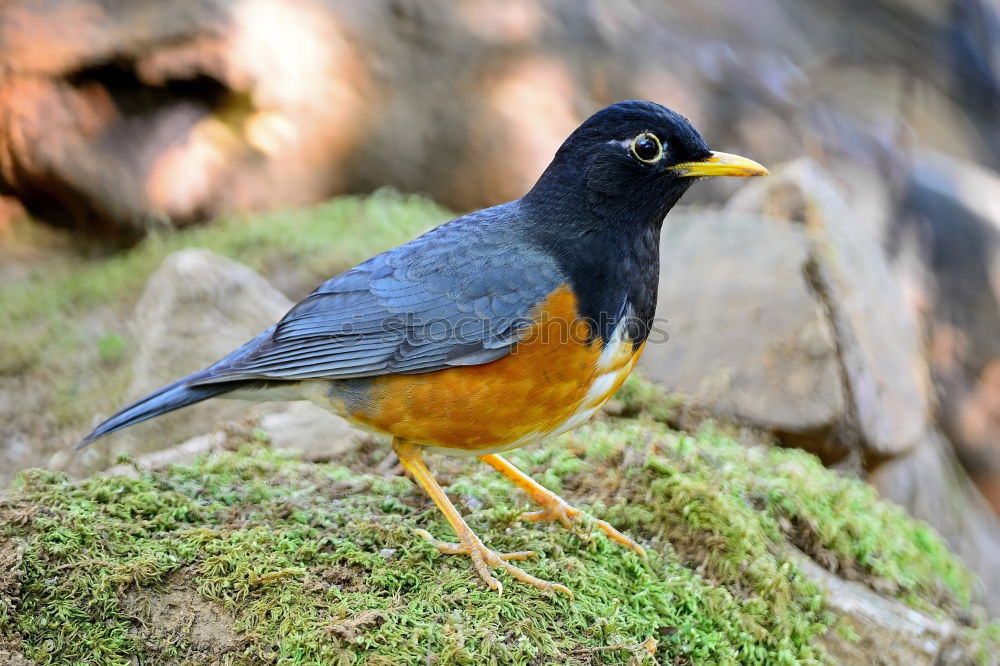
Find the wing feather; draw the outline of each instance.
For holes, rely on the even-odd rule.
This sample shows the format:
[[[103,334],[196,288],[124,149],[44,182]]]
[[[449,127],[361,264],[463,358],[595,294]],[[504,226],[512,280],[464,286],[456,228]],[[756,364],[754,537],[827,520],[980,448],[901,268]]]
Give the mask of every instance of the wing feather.
[[[536,306],[565,281],[552,258],[516,239],[516,205],[507,204],[454,220],[405,245],[382,254],[326,282],[296,306],[274,327],[212,367],[198,385],[243,379],[294,380],[314,378],[345,379],[399,373],[428,372],[454,366],[488,363],[506,355],[517,343]]]

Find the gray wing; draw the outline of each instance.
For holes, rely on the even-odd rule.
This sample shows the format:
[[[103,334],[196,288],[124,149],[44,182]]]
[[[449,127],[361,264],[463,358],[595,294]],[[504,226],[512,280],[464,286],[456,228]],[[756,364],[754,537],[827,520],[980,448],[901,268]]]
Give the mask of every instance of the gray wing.
[[[326,282],[286,314],[279,323],[211,368],[197,385],[246,379],[295,380],[315,378],[344,379],[392,374],[428,372],[454,366],[486,363],[507,355],[531,321],[532,310],[564,281],[553,259],[514,240],[504,216],[514,214],[508,204],[453,220],[402,246],[375,257]]]

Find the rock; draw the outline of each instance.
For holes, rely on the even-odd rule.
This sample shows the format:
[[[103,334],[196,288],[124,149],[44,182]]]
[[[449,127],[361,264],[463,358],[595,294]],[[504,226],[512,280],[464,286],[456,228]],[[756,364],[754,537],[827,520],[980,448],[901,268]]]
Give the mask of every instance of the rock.
[[[821,640],[829,651],[833,662],[839,664],[871,664],[873,656],[892,654],[894,662],[916,666],[935,666],[945,663],[961,663],[961,659],[944,658],[959,633],[956,623],[949,619],[937,619],[928,614],[922,613],[895,599],[881,596],[865,585],[839,578],[800,553],[796,559],[804,574],[822,588],[825,594],[827,608],[838,616],[857,636],[857,640],[848,640],[836,631],[828,631]]]
[[[831,434],[847,417],[847,404],[841,380],[836,342],[822,306],[811,291],[805,275],[809,257],[809,243],[804,230],[781,221],[746,214],[678,213],[671,214],[663,228],[660,285],[656,324],[640,363],[647,376],[720,418],[736,420],[775,431],[791,441],[810,440],[810,448],[836,460],[847,452],[842,446],[827,444]]]
[[[1000,515],[1000,324],[1000,175],[972,164],[930,153],[918,154],[894,225],[885,236],[895,263],[902,268],[914,294],[915,310],[923,320],[928,338],[928,357],[936,390],[938,419],[961,461],[995,510]]]
[[[352,427],[348,422],[310,402],[296,402],[288,404],[286,408],[264,415],[260,421],[260,428],[268,433],[271,445],[276,448],[291,449],[296,451],[306,460],[317,462],[336,462],[340,456],[361,444],[370,442],[374,436]]]
[[[754,212],[785,206],[790,220],[804,223],[810,247],[806,275],[813,293],[828,315],[833,328],[849,410],[841,439],[856,437],[866,458],[877,460],[896,456],[916,446],[930,426],[930,383],[919,326],[907,306],[904,293],[883,252],[878,232],[887,226],[885,196],[879,189],[856,191],[838,190],[834,176],[810,160],[802,159],[785,166],[773,177],[747,186],[727,204],[727,210]]]
[[[134,458],[135,465],[120,463],[108,468],[101,473],[113,476],[126,476],[138,479],[137,465],[155,471],[160,471],[172,465],[191,463],[200,456],[225,450],[226,434],[223,430],[204,435],[201,435],[171,447],[143,455]]]
[[[869,479],[883,496],[905,507],[910,514],[933,525],[981,581],[978,591],[984,605],[996,616],[1000,616],[1000,546],[1000,520],[970,481],[969,476],[959,463],[947,440],[940,433],[930,432],[915,449],[905,455],[884,463],[869,473]]]
[[[129,324],[136,350],[132,363],[133,377],[127,396],[134,399],[209,365],[238,347],[275,322],[292,306],[291,302],[260,276],[241,264],[200,249],[189,249],[170,255],[149,279]],[[215,429],[220,423],[243,419],[250,403],[226,400],[212,400],[142,423],[110,439],[112,452],[146,453]]]
[[[171,254],[150,278],[129,326],[137,348],[133,362],[133,380],[127,395],[134,399],[208,365],[222,357],[277,321],[291,306],[291,302],[256,273],[241,264],[198,248]],[[274,431],[277,446],[302,449],[312,458],[331,456],[340,448],[367,436],[348,426],[345,421],[315,406],[275,403],[259,406],[245,401],[214,399],[145,422],[109,438],[112,453],[144,454],[219,428],[223,423],[260,418],[265,427]]]
[[[11,192],[37,217],[92,233],[133,237],[154,226],[193,224],[221,211],[276,207],[389,185],[405,191],[423,191],[456,210],[475,209],[519,195],[532,183],[564,136],[591,111],[611,101],[640,97],[662,101],[690,116],[715,146],[735,144],[766,164],[814,149],[842,149],[867,131],[891,143],[900,143],[900,90],[920,89],[905,106],[922,138],[995,164],[1000,138],[994,114],[1000,79],[989,49],[999,24],[990,0],[848,1],[830,7],[776,0],[689,5],[636,0],[597,5],[569,0],[496,2],[279,0],[153,2],[110,0],[12,0],[0,4],[0,173],[4,192]],[[977,133],[962,120],[971,116]]]
[[[265,433],[268,443],[273,447],[293,451],[304,460],[315,462],[334,461],[363,444],[370,443],[373,437],[352,427],[344,420],[309,402],[293,402],[262,415],[257,428]],[[248,430],[252,433],[255,428],[241,428],[239,424],[228,424],[224,429],[198,436],[171,447],[135,457],[133,464],[117,464],[102,471],[102,475],[138,477],[136,467],[162,472],[172,465],[192,464],[198,457],[229,450],[247,440]]]
[[[898,455],[916,446],[929,427],[929,380],[919,330],[893,272],[881,249],[878,232],[887,226],[888,201],[883,190],[869,180],[856,182],[850,206],[830,175],[809,161],[798,161],[770,177],[748,185],[729,201],[724,214],[670,215],[663,229],[658,318],[669,323],[670,343],[652,338],[641,362],[649,376],[720,418],[737,420],[777,432],[784,443],[806,448],[833,462],[854,450],[873,462]]]
[[[894,267],[882,247],[899,248],[910,242],[893,216],[894,210],[876,179],[855,164],[832,173],[805,159],[782,168],[773,178],[750,184],[728,203],[727,211],[762,211],[803,224],[810,241],[810,282],[833,322],[848,398],[848,417],[838,432],[847,445],[853,438],[860,447],[872,481],[881,492],[936,527],[983,581],[988,604],[994,613],[1000,609],[1000,573],[994,565],[1000,555],[1000,524],[950,452],[933,413],[929,359],[936,366],[941,364],[933,347],[925,351],[919,315],[937,290],[923,286],[923,293],[917,293],[905,270],[903,252],[897,250]],[[920,279],[934,281],[934,272],[923,270]],[[943,307],[954,307],[958,295],[952,294]],[[954,225],[955,218],[951,216],[940,224]],[[959,279],[964,288],[976,280]],[[949,430],[947,416],[940,422]],[[973,467],[972,474],[984,475]]]

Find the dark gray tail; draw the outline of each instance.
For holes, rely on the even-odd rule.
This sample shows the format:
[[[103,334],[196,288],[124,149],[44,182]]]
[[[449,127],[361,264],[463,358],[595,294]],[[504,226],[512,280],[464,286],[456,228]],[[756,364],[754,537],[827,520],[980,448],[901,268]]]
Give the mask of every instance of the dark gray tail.
[[[232,383],[226,383],[192,386],[188,383],[201,377],[200,372],[155,391],[122,409],[99,425],[86,437],[76,445],[77,450],[106,435],[160,415],[228,392],[236,388]]]

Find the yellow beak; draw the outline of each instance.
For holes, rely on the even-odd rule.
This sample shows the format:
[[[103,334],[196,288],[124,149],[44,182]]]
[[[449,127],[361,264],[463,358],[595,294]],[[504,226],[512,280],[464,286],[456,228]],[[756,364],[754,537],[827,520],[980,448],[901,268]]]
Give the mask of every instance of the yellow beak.
[[[720,152],[713,152],[709,158],[700,161],[680,163],[666,168],[680,177],[707,177],[724,176],[741,177],[762,176],[771,175],[767,168],[754,161],[737,155]]]

